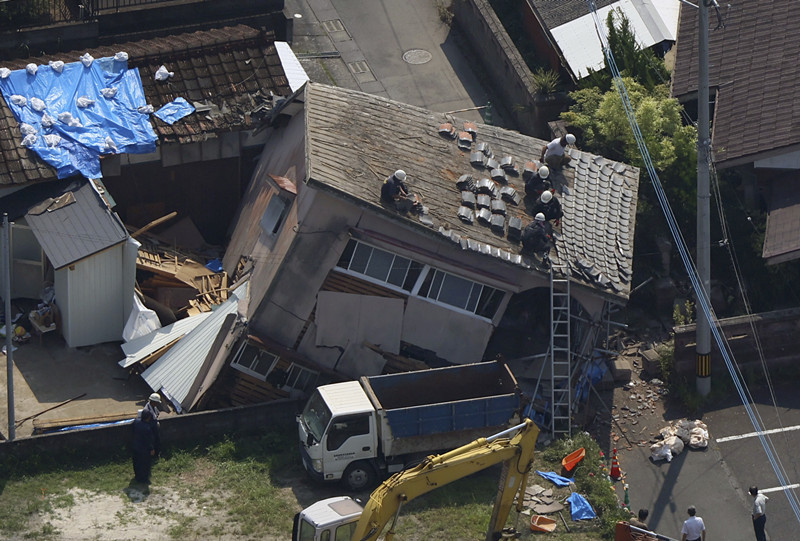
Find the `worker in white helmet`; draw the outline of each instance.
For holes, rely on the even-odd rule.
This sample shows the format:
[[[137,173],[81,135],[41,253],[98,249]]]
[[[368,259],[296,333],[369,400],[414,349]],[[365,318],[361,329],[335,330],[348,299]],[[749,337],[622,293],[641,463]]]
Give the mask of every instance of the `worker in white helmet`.
[[[384,181],[381,190],[381,200],[387,204],[393,204],[398,211],[406,212],[412,209],[417,208],[421,205],[420,198],[416,195],[410,193],[405,183],[407,176],[404,170],[397,170]]]
[[[542,213],[537,213],[533,221],[523,229],[521,236],[522,246],[522,254],[534,254],[540,256],[546,265],[549,260],[549,255],[550,251],[553,246],[553,228]]]
[[[562,207],[559,201],[555,196],[552,191],[547,190],[542,192],[537,202],[534,206],[532,210],[533,213],[543,213],[547,221],[555,221],[557,226],[563,215]]]
[[[542,148],[541,161],[545,163],[552,168],[559,168],[568,163],[572,158],[565,152],[567,145],[574,145],[576,139],[574,135],[569,133],[561,137],[553,140]]]
[[[529,177],[525,182],[525,195],[533,200],[537,200],[544,191],[551,189],[551,184],[548,179],[550,172],[548,166],[542,165],[538,168],[537,173]]]

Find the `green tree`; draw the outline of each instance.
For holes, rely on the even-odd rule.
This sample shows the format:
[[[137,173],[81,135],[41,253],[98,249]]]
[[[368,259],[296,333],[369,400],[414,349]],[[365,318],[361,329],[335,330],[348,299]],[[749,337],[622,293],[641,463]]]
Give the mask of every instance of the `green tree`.
[[[642,49],[638,42],[628,19],[622,10],[618,8],[609,11],[606,21],[608,45],[618,69],[623,76],[631,77],[650,91],[669,80],[670,75],[662,59],[658,58],[651,49]],[[612,78],[606,59],[606,67],[601,71],[590,71],[590,75],[582,80],[581,86],[585,88],[592,87],[608,90],[612,88]]]

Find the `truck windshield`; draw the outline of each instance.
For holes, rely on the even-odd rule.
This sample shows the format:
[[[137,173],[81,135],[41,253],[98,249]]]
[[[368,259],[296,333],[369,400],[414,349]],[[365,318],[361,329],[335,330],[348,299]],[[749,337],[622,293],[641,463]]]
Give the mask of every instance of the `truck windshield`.
[[[332,413],[327,406],[319,392],[315,391],[304,408],[301,418],[307,429],[313,436],[317,442],[320,442],[326,428],[332,417]]]

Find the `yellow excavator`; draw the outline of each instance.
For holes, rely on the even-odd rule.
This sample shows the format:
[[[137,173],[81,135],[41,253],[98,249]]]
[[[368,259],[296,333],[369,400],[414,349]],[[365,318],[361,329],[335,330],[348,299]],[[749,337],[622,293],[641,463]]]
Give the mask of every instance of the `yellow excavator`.
[[[325,499],[315,503],[295,516],[292,541],[373,541],[379,538],[388,523],[392,524],[384,535],[385,541],[392,541],[399,513],[405,503],[440,487],[497,464],[503,464],[496,500],[485,541],[494,541],[518,537],[514,529],[504,528],[516,495],[517,497],[516,511],[521,511],[528,477],[532,465],[539,428],[527,418],[523,423],[487,438],[480,438],[468,444],[443,454],[429,456],[416,466],[394,474],[373,491],[366,506],[362,508],[358,501],[345,496]]]

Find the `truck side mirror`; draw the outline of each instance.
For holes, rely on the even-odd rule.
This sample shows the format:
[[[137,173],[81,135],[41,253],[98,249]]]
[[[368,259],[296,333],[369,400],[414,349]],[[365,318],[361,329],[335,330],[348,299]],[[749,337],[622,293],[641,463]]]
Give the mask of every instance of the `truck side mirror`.
[[[313,435],[314,434],[308,433],[306,442],[306,446],[308,447],[312,446],[315,442],[315,439]]]

